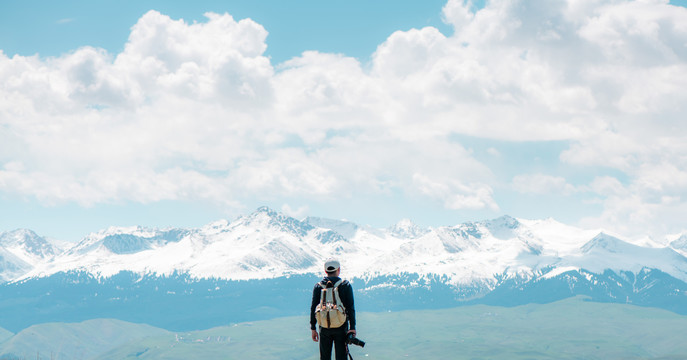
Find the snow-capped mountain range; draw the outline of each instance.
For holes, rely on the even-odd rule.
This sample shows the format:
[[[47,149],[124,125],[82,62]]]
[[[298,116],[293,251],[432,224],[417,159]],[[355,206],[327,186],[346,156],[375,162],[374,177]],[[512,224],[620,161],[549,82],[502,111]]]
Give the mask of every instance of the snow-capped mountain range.
[[[5,281],[9,281],[21,277],[35,268],[35,267],[50,261],[56,256],[64,251],[68,248],[69,244],[52,240],[47,240],[30,230],[22,229],[0,233],[0,280]]]
[[[681,234],[657,241],[647,238],[635,240],[601,230],[585,230],[551,220],[524,220],[506,216],[495,219],[434,228],[422,228],[405,219],[384,230],[344,221],[311,217],[299,220],[264,207],[232,221],[218,221],[196,229],[111,228],[86,236],[82,241],[65,246],[26,230],[0,233],[0,326],[16,332],[31,325],[49,322],[76,322],[96,318],[109,318],[145,323],[175,331],[204,329],[236,322],[306,314],[311,299],[313,282],[322,277],[324,260],[333,255],[342,262],[342,276],[350,280],[355,290],[356,304],[364,311],[389,311],[449,307],[474,304],[509,306],[533,303],[546,303],[574,296],[587,296],[590,300],[657,307],[687,315],[687,235]]]
[[[310,217],[300,221],[264,207],[251,214],[232,221],[218,221],[197,229],[178,229],[110,228],[87,236],[80,242],[67,247],[45,239],[28,230],[18,230],[0,234],[0,279],[6,282],[51,276],[56,273],[74,271],[89,273],[96,277],[108,277],[124,271],[149,275],[168,275],[174,273],[185,273],[194,278],[213,278],[233,280],[262,279],[301,274],[321,274],[323,261],[333,255],[341,260],[343,274],[348,277],[368,278],[405,273],[446,276],[447,282],[454,285],[480,284],[488,286],[509,277],[528,278],[545,278],[580,269],[595,273],[628,271],[637,274],[644,269],[656,269],[687,283],[687,235],[677,235],[660,243],[645,239],[640,242],[628,240],[601,230],[584,230],[551,220],[524,220],[506,216],[492,220],[424,229],[405,219],[388,229],[377,229],[357,225],[351,222]]]

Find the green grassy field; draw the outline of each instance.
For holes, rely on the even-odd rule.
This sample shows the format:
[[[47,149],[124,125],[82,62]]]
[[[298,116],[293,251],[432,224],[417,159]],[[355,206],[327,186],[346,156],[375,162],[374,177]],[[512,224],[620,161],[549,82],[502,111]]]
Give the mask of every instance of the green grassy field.
[[[473,306],[442,310],[405,311],[394,313],[359,313],[359,338],[367,342],[366,348],[350,347],[354,359],[522,359],[687,359],[687,344],[684,340],[687,329],[687,317],[662,310],[624,305],[594,303],[575,298],[550,304],[513,307]],[[303,316],[240,324],[201,331],[148,338],[102,355],[97,359],[317,359],[317,345],[311,341],[307,321]]]
[[[515,360],[538,359],[687,359],[687,317],[663,310],[625,305],[588,302],[580,297],[540,306],[535,304],[510,308],[478,305],[442,310],[426,310],[378,313],[362,312],[358,314],[359,338],[367,342],[365,348],[351,346],[351,352],[355,360],[374,359],[493,359]],[[318,359],[317,344],[311,341],[307,316],[237,324],[201,331],[175,333],[141,324],[126,323],[114,320],[96,320],[75,324],[53,323],[33,326],[3,342],[0,347],[4,351],[11,349],[35,358],[39,349],[42,359],[95,359],[104,360],[141,359],[309,359]]]
[[[95,319],[77,323],[49,323],[32,326],[23,330],[17,334],[4,340],[0,346],[1,354],[13,354],[15,358],[26,359],[89,359],[100,355],[104,351],[131,343],[145,337],[172,334],[165,330],[142,324],[137,324],[111,319]]]

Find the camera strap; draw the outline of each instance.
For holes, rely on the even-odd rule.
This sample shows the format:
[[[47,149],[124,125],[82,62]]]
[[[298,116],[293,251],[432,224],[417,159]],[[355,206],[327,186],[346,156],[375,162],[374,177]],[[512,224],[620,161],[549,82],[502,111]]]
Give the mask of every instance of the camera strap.
[[[346,344],[346,352],[348,356],[349,359],[352,360],[353,360],[351,353],[350,355],[349,346],[347,342]]]

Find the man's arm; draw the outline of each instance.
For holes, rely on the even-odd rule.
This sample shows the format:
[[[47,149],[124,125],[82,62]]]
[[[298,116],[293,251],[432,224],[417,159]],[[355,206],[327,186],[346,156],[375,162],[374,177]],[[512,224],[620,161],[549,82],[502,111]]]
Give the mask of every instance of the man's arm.
[[[316,323],[315,310],[317,306],[320,302],[321,290],[317,283],[314,287],[313,291],[312,300],[310,311],[310,324],[311,330],[316,330]]]
[[[351,284],[347,282],[347,291],[345,291],[343,302],[346,309],[347,317],[348,319],[350,332],[356,333],[356,326],[355,309],[353,291]]]

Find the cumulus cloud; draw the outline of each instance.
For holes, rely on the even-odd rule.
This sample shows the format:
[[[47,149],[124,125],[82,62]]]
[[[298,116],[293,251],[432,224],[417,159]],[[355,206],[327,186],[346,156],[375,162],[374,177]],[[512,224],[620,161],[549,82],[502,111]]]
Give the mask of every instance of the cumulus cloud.
[[[477,210],[487,208],[493,210],[498,210],[498,206],[492,198],[493,191],[489,186],[481,184],[464,184],[458,181],[449,179],[432,179],[422,174],[416,174],[412,177],[414,182],[421,193],[443,203],[446,208],[458,210],[459,209]]]
[[[609,176],[601,176],[595,178],[591,183],[589,189],[594,193],[600,195],[604,197],[610,197],[615,196],[622,197],[631,195],[630,191],[616,178]]]
[[[687,97],[687,10],[661,1],[557,1],[492,0],[479,10],[466,1],[449,0],[443,8],[443,18],[454,30],[447,35],[432,27],[394,32],[378,46],[368,65],[346,55],[309,51],[278,65],[265,56],[267,31],[251,19],[236,20],[229,14],[208,13],[204,22],[188,23],[151,10],[135,23],[123,51],[116,54],[86,46],[54,58],[7,56],[0,51],[0,191],[35,197],[47,203],[74,202],[86,205],[119,201],[152,202],[161,200],[200,199],[236,206],[243,198],[273,199],[278,198],[337,199],[371,195],[416,196],[441,203],[446,209],[500,209],[495,192],[512,190],[529,193],[595,194],[603,205],[603,213],[589,218],[611,224],[650,224],[662,210],[685,207],[687,127],[683,126]],[[570,146],[559,154],[559,167],[592,173],[599,169],[623,173],[624,181],[598,175],[588,184],[576,187],[555,170],[525,169],[506,174],[512,185],[503,187],[494,165],[519,161],[506,150],[489,145],[490,160],[482,162],[454,136],[510,143],[564,141]]]
[[[515,190],[522,193],[545,194],[553,194],[570,195],[577,191],[576,187],[566,182],[566,179],[560,176],[554,176],[543,174],[528,174],[524,175],[518,175],[513,178],[512,185]]]
[[[303,206],[296,209],[293,209],[290,205],[286,204],[285,204],[281,206],[281,211],[287,215],[296,218],[302,218],[307,214],[309,210],[307,206]]]

